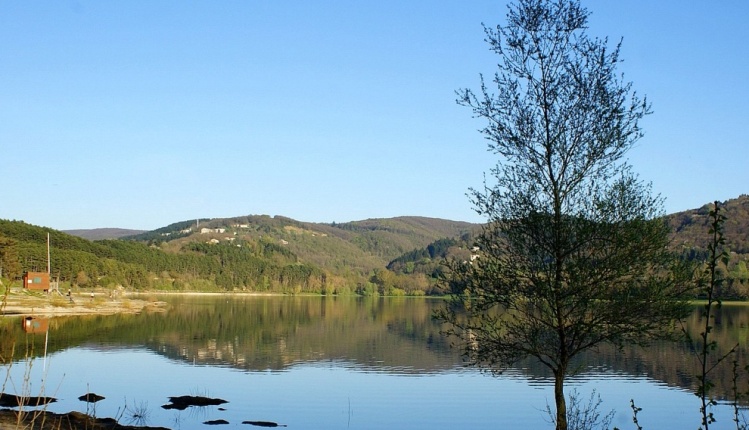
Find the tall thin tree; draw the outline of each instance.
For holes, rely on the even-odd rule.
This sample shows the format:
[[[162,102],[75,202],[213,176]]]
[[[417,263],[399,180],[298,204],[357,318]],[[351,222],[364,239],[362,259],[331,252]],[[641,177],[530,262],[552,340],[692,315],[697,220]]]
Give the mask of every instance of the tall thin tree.
[[[586,33],[589,13],[575,0],[521,0],[509,6],[506,25],[485,29],[486,41],[501,60],[491,82],[482,79],[478,95],[469,89],[458,91],[458,103],[471,108],[475,116],[487,122],[481,131],[498,160],[482,190],[470,190],[476,211],[487,218],[487,225],[478,238],[479,256],[473,263],[453,262],[447,280],[455,294],[453,302],[436,315],[449,326],[446,332],[459,338],[470,363],[497,373],[523,358],[533,356],[551,370],[555,379],[556,429],[568,429],[564,380],[573,370],[573,358],[605,342],[621,345],[630,342],[643,343],[664,333],[686,310],[685,292],[689,282],[681,282],[682,271],[675,270],[673,256],[667,251],[669,229],[662,219],[662,200],[633,174],[623,157],[643,133],[638,123],[651,109],[618,74],[620,44],[610,49],[607,39],[590,38]]]

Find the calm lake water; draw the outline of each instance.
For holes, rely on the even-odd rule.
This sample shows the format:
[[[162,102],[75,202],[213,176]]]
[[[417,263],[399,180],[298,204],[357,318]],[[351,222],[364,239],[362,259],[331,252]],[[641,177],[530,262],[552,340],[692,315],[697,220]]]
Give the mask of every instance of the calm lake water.
[[[223,419],[230,423],[219,428],[257,428],[242,421],[272,421],[296,429],[441,429],[552,428],[544,409],[553,402],[553,383],[545,369],[530,360],[496,378],[463,366],[460,356],[439,333],[439,327],[431,318],[432,311],[444,302],[430,299],[219,296],[164,296],[171,306],[168,312],[154,314],[52,318],[35,333],[24,333],[20,317],[1,318],[0,349],[5,375],[4,393],[46,395],[60,399],[47,408],[58,413],[76,410],[119,419],[122,424],[143,424],[180,429],[209,428],[204,421]],[[615,410],[614,425],[624,429],[633,428],[630,398],[644,410],[637,416],[644,429],[697,428],[700,423],[698,399],[693,394],[698,364],[683,344],[659,343],[647,349],[631,348],[620,351],[605,348],[583,358],[580,374],[569,381],[567,392],[577,390],[585,400],[594,389],[602,398],[604,411]],[[747,357],[746,343],[749,332],[749,307],[724,306],[717,320],[716,340],[721,350],[741,342],[741,357]],[[730,406],[731,365],[726,365],[713,376],[723,403],[715,409],[719,424],[713,428],[735,428]],[[229,401],[220,407],[192,407],[182,411],[162,409],[170,396],[201,395]],[[93,406],[77,400],[88,391],[107,397]],[[699,312],[686,322],[693,327],[699,324]]]

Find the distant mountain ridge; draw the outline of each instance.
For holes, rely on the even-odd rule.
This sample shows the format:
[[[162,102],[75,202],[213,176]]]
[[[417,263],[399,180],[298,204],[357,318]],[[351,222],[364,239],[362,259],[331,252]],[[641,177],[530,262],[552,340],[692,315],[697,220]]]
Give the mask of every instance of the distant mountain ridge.
[[[123,237],[141,234],[146,232],[146,230],[139,230],[116,228],[96,228],[94,229],[84,229],[62,230],[62,232],[75,236],[90,240],[118,239]]]

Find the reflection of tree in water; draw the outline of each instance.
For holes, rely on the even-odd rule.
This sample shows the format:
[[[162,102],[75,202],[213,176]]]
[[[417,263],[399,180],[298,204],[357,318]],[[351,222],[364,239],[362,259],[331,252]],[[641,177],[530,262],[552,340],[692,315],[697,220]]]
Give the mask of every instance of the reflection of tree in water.
[[[15,347],[16,339],[16,335],[10,327],[5,325],[0,328],[0,363],[5,364],[11,363],[13,358]]]
[[[579,369],[578,377],[585,378],[591,374],[609,373],[623,377],[646,377],[663,382],[669,386],[694,391],[698,388],[699,382],[696,377],[701,372],[697,358],[684,340],[675,342],[659,341],[646,348],[630,346],[619,350],[608,345],[600,347],[597,351],[584,355],[576,363]],[[714,328],[710,335],[717,345],[715,357],[722,356],[739,342],[737,355],[739,372],[749,363],[747,356],[749,352],[749,306],[743,305],[725,305],[716,312]],[[712,372],[710,378],[715,385],[715,395],[720,399],[731,399],[733,375],[732,358],[729,358]],[[529,360],[519,364],[523,374],[538,381],[550,381],[552,375],[543,367]],[[697,308],[685,321],[685,328],[693,339],[697,337],[704,325],[701,321],[701,310]],[[739,375],[739,393],[749,391],[749,374]]]
[[[100,348],[146,347],[174,360],[213,365],[231,366],[251,371],[282,370],[299,363],[333,361],[370,371],[413,373],[444,372],[461,365],[460,356],[439,333],[440,327],[432,319],[432,311],[444,302],[422,298],[381,298],[272,296],[268,297],[181,296],[167,299],[173,304],[167,313],[131,315],[58,317],[50,320],[48,353],[77,346]],[[608,347],[601,347],[598,352],[585,355],[579,363],[581,374],[611,372],[627,376],[645,376],[662,381],[671,386],[692,390],[697,386],[698,364],[684,343],[658,342],[647,348],[625,348],[621,351]],[[749,306],[724,305],[717,313],[712,335],[718,346],[717,356],[739,342],[739,370],[749,363]],[[5,318],[0,321],[0,358],[6,364],[13,349],[17,360],[43,354],[45,335],[24,334],[19,318]],[[732,371],[730,360],[713,373],[716,395],[727,398],[731,392]],[[546,370],[530,361],[521,363],[513,373],[541,383],[548,381]],[[686,322],[694,338],[699,334],[700,313],[697,308]],[[739,379],[744,385],[749,378],[744,377]]]

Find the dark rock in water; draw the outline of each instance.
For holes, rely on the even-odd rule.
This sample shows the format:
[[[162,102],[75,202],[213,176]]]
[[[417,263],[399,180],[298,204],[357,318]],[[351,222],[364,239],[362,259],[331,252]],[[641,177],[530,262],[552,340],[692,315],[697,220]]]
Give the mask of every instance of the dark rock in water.
[[[183,410],[191,406],[206,406],[225,404],[228,401],[221,399],[204,397],[200,396],[186,396],[169,397],[170,403],[162,406],[163,409],[170,409]]]
[[[209,425],[224,425],[229,424],[229,422],[225,420],[221,419],[217,420],[214,420],[206,421],[202,424]]]
[[[187,409],[190,405],[184,404],[178,404],[171,403],[160,406],[164,409],[170,410],[171,409],[179,410],[183,410]]]
[[[88,393],[84,395],[83,395],[77,398],[81,401],[84,401],[88,403],[95,403],[104,399],[105,399],[105,397],[97,394],[95,393]]]
[[[17,396],[12,394],[0,393],[0,407],[36,406],[42,406],[57,401],[57,399],[52,397],[22,396]]]
[[[286,425],[282,425],[274,422],[264,421],[243,421],[242,424],[247,424],[255,426],[264,427],[286,427]]]

